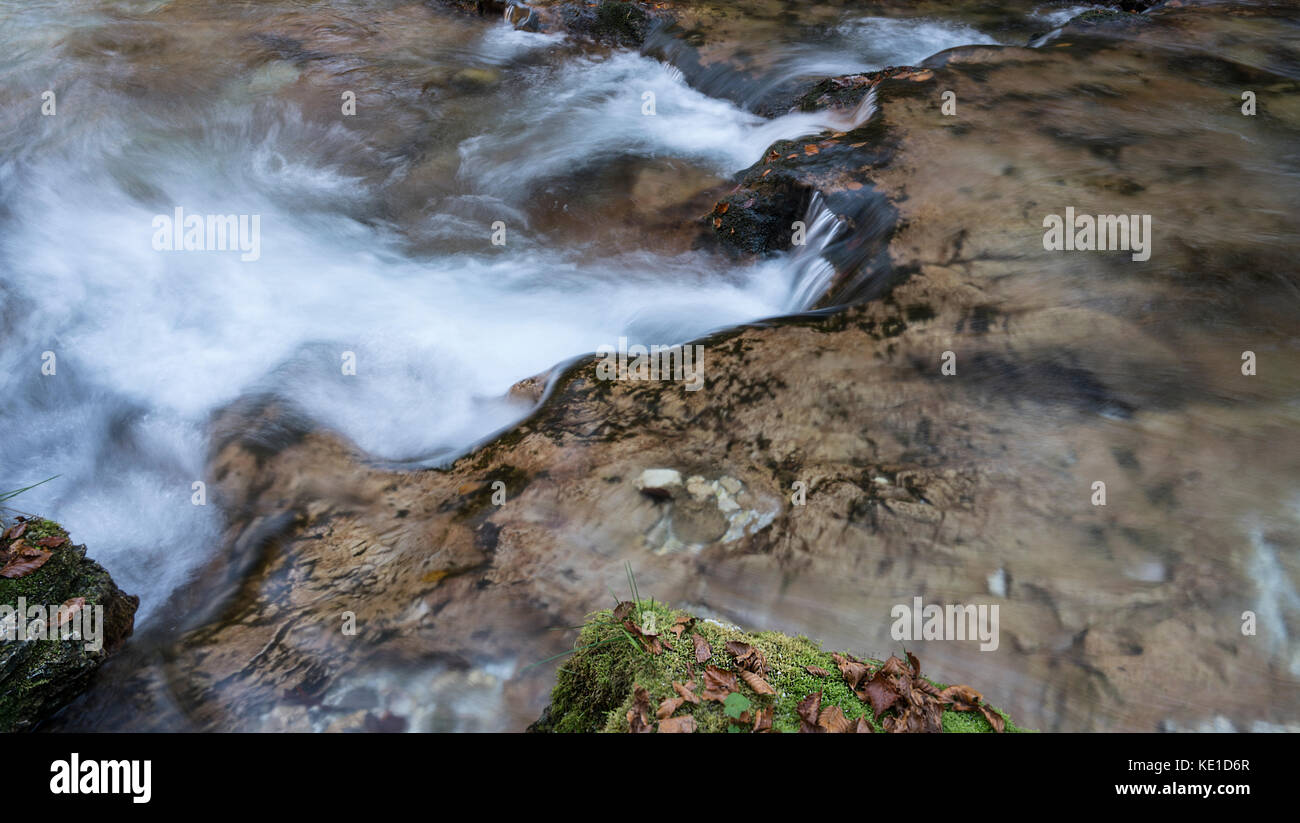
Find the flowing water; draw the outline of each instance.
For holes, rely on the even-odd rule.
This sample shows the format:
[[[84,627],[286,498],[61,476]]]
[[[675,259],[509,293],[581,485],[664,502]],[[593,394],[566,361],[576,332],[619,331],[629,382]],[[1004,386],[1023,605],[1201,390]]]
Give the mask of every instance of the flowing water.
[[[444,460],[521,417],[528,409],[505,397],[512,383],[625,336],[633,343],[673,343],[750,320],[799,311],[819,299],[831,273],[816,252],[832,235],[833,216],[816,206],[809,245],[780,259],[743,267],[655,237],[648,221],[758,160],[771,142],[852,124],[869,114],[794,114],[768,119],[690,86],[675,66],[629,51],[583,52],[561,35],[531,33],[402,2],[225,4],[56,0],[0,8],[0,69],[6,78],[0,117],[0,306],[5,437],[0,443],[0,489],[57,477],[23,496],[24,508],[56,515],[141,602],[141,622],[212,552],[220,522],[218,506],[194,506],[194,483],[203,481],[208,417],[242,395],[274,394],[378,459],[426,464]],[[913,61],[946,47],[992,39],[961,23],[845,15],[832,48],[790,41],[758,86]],[[259,252],[157,250],[155,218],[182,214],[258,216]],[[344,91],[356,94],[356,116],[343,116]],[[645,92],[653,92],[659,117],[643,114]],[[54,116],[41,114],[45,91],[54,91]],[[504,225],[504,245],[492,244],[496,221]]]
[[[212,4],[50,2],[5,6],[0,33],[5,77],[0,182],[5,205],[0,245],[5,437],[0,443],[0,488],[59,475],[21,500],[31,511],[54,512],[141,602],[142,621],[212,550],[220,519],[216,506],[193,506],[193,482],[203,480],[206,423],[213,411],[246,394],[273,393],[382,460],[427,462],[444,459],[519,418],[528,409],[505,398],[512,383],[624,336],[635,342],[673,343],[744,321],[799,310],[816,298],[803,277],[819,271],[815,249],[747,268],[646,241],[624,202],[623,183],[670,200],[685,185],[715,183],[756,161],[773,140],[814,133],[834,123],[803,113],[770,121],[688,87],[673,67],[626,51],[585,57],[556,37],[392,3],[277,4],[285,19]],[[258,215],[260,253],[155,250],[153,219],[179,208],[192,215]],[[341,115],[344,90],[358,94],[355,120]],[[669,119],[641,113],[646,90]],[[46,89],[55,91],[53,117],[39,111]],[[504,245],[491,243],[496,220],[505,226]],[[344,356],[355,358],[356,375],[343,375]],[[344,43],[367,54],[322,51]],[[287,26],[303,39],[271,35]]]
[[[671,33],[653,36],[644,52],[586,47],[562,35],[516,31],[508,24],[403,1],[226,3],[217,0],[29,0],[0,6],[0,399],[0,491],[58,475],[18,500],[23,509],[55,516],[140,601],[139,627],[220,548],[220,500],[194,506],[195,484],[204,478],[212,416],[240,398],[273,396],[377,460],[415,467],[441,464],[523,417],[531,407],[507,396],[512,384],[615,341],[670,344],[753,320],[800,312],[821,300],[835,272],[821,253],[841,236],[836,216],[817,198],[808,208],[809,245],[748,265],[691,246],[690,227],[734,173],[758,161],[772,142],[861,123],[872,111],[773,115],[771,103],[809,79],[914,63],[949,47],[977,43],[1024,44],[1083,9],[1071,3],[1027,4],[1015,18],[883,16],[878,10],[828,4],[809,26],[785,26],[719,70],[702,71],[685,39]],[[257,252],[157,250],[158,217],[188,214],[258,217]],[[41,114],[45,91],[55,92],[56,114]],[[658,115],[644,112],[649,92]]]

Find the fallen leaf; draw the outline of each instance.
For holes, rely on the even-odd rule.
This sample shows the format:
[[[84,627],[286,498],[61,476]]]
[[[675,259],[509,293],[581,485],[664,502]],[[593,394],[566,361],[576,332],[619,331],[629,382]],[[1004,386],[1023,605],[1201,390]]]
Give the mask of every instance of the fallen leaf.
[[[817,725],[829,733],[849,733],[855,728],[853,721],[849,720],[838,706],[831,706],[821,711]]]
[[[775,690],[769,683],[756,673],[749,671],[741,671],[739,674],[740,678],[752,689],[758,694],[767,695],[772,695],[777,694]]]
[[[686,628],[693,622],[695,618],[690,616],[684,616],[678,618],[669,629],[669,632],[673,634],[675,638],[679,638]]]
[[[709,644],[702,637],[694,633],[691,635],[695,648],[695,660],[700,663],[704,663],[712,657],[712,650]]]
[[[806,144],[804,148],[805,155],[809,156],[818,154],[819,152],[818,146],[814,144]]]
[[[1005,722],[1001,715],[994,711],[988,706],[981,705],[979,709],[985,718],[996,733],[1003,733],[1005,729]]]
[[[635,604],[629,601],[623,601],[618,603],[613,612],[613,617],[615,621],[622,622],[628,619],[635,605]]]
[[[763,733],[772,731],[772,721],[774,713],[774,709],[769,708],[758,710],[755,715],[754,725],[752,731],[755,733]]]
[[[810,674],[820,677],[825,677],[830,675],[829,671],[817,666],[809,665],[804,668]]]
[[[15,540],[21,537],[26,531],[28,524],[24,522],[10,527],[4,532],[3,539]]]
[[[11,579],[21,578],[39,569],[53,554],[47,550],[25,547],[18,556],[10,559],[0,571],[0,577]]]
[[[673,689],[682,697],[684,701],[697,705],[700,703],[700,699],[693,691],[695,685],[693,680],[685,684],[674,681],[672,684]]]
[[[893,706],[898,701],[900,694],[896,687],[882,670],[866,683],[863,690],[876,718]]]
[[[727,651],[736,659],[737,665],[741,668],[757,674],[761,676],[766,674],[767,666],[767,661],[762,652],[749,644],[735,641],[728,641],[726,645]]]
[[[655,655],[662,654],[663,648],[659,642],[657,634],[652,632],[644,632],[630,620],[624,620],[623,625],[624,629],[634,637],[639,638],[648,652]]]
[[[52,535],[36,540],[36,545],[47,548],[55,548],[60,546],[67,542],[67,538],[61,535]]]
[[[659,733],[694,733],[697,727],[695,718],[691,714],[676,718],[669,718],[660,720],[659,725]]]
[[[686,701],[681,696],[673,698],[666,698],[660,704],[656,713],[656,717],[661,720],[671,717],[674,712]]]
[[[857,722],[855,733],[874,733],[875,729],[871,725],[864,715]]]
[[[878,673],[887,676],[891,676],[908,674],[908,670],[903,660],[895,656],[891,656],[881,667]]]
[[[818,691],[807,696],[797,704],[796,710],[800,720],[800,733],[818,733],[824,730],[817,724],[822,693]]]
[[[650,722],[650,713],[649,692],[644,688],[636,685],[634,693],[634,705],[627,713],[627,719],[631,733],[648,733],[654,731]]]
[[[860,662],[838,654],[832,654],[832,658],[836,664],[845,682],[856,692],[860,689],[862,682],[868,678],[870,674],[869,667]]]
[[[716,665],[709,665],[706,669],[703,679],[704,689],[702,696],[704,700],[715,700],[719,702],[725,701],[730,694],[737,692],[738,688],[736,674],[719,669]]]
[[[982,703],[982,695],[971,687],[962,685],[954,685],[945,689],[937,696],[940,702],[953,705],[955,711],[972,711]]]

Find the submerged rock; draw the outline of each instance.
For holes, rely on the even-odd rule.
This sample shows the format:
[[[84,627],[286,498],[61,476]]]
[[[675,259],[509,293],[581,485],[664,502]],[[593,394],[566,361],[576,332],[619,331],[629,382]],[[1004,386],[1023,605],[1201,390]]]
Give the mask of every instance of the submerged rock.
[[[5,531],[9,534],[21,530],[20,537],[0,540],[0,557],[16,554],[19,544],[49,546],[49,558],[38,568],[16,578],[0,576],[0,732],[28,731],[83,692],[97,668],[132,634],[138,597],[123,593],[99,564],[86,557],[86,546],[69,544],[67,532],[51,520],[21,520]],[[41,618],[32,618],[32,607],[41,607]],[[49,637],[51,631],[57,632],[56,640]],[[17,613],[21,605],[26,614]]]

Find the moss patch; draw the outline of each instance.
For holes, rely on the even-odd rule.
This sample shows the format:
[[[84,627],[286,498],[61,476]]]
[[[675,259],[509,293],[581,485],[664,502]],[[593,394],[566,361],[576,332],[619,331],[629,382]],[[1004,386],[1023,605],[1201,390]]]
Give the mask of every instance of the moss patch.
[[[794,637],[771,631],[753,633],[707,620],[697,620],[675,641],[667,630],[683,613],[663,604],[641,601],[642,619],[650,613],[662,639],[666,636],[673,647],[653,656],[627,637],[607,610],[590,614],[575,644],[576,652],[563,661],[548,709],[530,730],[542,732],[629,732],[627,714],[633,705],[635,688],[641,686],[649,692],[652,712],[665,699],[677,696],[671,682],[689,682],[694,668],[697,695],[703,693],[703,672],[709,663],[733,672],[739,669],[726,648],[727,641],[746,642],[761,651],[768,661],[767,682],[776,690],[776,696],[760,696],[742,682],[739,690],[755,708],[774,708],[773,731],[798,732],[800,724],[795,706],[809,694],[821,691],[821,707],[838,706],[851,721],[865,716],[878,732],[881,728],[868,707],[844,682],[830,653],[804,636]],[[751,727],[734,725],[717,701],[703,701],[697,706],[685,703],[673,716],[694,715],[699,732],[749,731]],[[942,718],[944,732],[993,732],[988,723],[979,713],[944,711]],[[691,633],[699,634],[712,647],[713,657],[705,664],[696,663]],[[1024,732],[999,710],[1009,732]],[[808,665],[828,671],[827,677],[808,673]],[[879,660],[864,660],[875,667]],[[930,681],[941,689],[948,685]]]

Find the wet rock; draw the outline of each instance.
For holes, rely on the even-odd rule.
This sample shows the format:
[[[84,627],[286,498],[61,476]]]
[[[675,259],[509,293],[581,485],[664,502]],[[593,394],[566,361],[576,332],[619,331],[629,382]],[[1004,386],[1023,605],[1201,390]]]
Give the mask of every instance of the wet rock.
[[[999,605],[1002,643],[991,653],[957,641],[917,644],[929,671],[965,671],[1026,726],[1072,731],[1198,728],[1221,717],[1234,728],[1268,728],[1294,722],[1300,682],[1293,600],[1300,569],[1286,536],[1300,530],[1294,503],[1300,451],[1294,448],[1300,353],[1293,336],[1298,293],[1288,244],[1258,239],[1293,237],[1297,184],[1253,157],[1290,157],[1300,126],[1291,98],[1300,52],[1288,8],[1265,6],[1154,9],[1136,32],[1099,27],[1046,49],[972,47],[950,50],[875,86],[876,115],[856,133],[772,147],[777,157],[746,172],[743,183],[757,192],[779,173],[791,191],[816,192],[855,223],[834,254],[867,260],[836,288],[873,297],[845,309],[721,332],[697,342],[708,349],[707,389],[691,393],[670,382],[599,381],[593,357],[566,367],[533,415],[493,442],[436,470],[399,472],[376,466],[332,434],[279,424],[273,409],[230,408],[221,418],[210,467],[229,518],[224,551],[179,603],[214,603],[126,666],[107,665],[99,686],[59,718],[70,729],[328,727],[318,708],[287,700],[286,693],[330,696],[365,686],[393,696],[367,712],[410,718],[411,727],[524,729],[538,717],[552,685],[553,666],[528,666],[572,648],[552,627],[578,625],[634,567],[640,591],[751,625],[780,625],[840,648],[889,648],[892,607],[922,593],[934,601]],[[1064,210],[1154,215],[1154,254],[1143,264],[1120,252],[1053,252],[1043,247],[1043,216]],[[1244,117],[1238,109],[1242,88],[1261,90],[1263,117]],[[687,481],[638,483],[647,470],[670,467]],[[1242,634],[1241,613],[1273,615],[1255,636]],[[1258,375],[1242,376],[1240,354],[1263,352]],[[790,212],[775,204],[734,205],[784,220]],[[939,113],[942,91],[956,92],[957,116]],[[1107,506],[1092,504],[1094,482],[1106,482]],[[643,488],[665,488],[670,499],[646,499]],[[505,502],[492,501],[495,481],[506,484]],[[1130,574],[1159,562],[1162,574]],[[957,371],[940,371],[948,351]]]
[[[536,32],[565,32],[600,43],[614,46],[635,47],[642,45],[655,25],[670,20],[670,12],[664,8],[631,0],[601,0],[592,4],[576,0],[536,0],[527,4],[515,1],[489,0],[438,0],[441,4],[480,15],[502,16],[516,28]]]
[[[15,579],[0,577],[0,732],[29,731],[75,698],[88,686],[94,673],[132,634],[138,598],[122,592],[99,564],[87,558],[85,545],[70,545],[67,532],[51,520],[37,519],[0,524],[0,530],[14,525],[25,526],[21,539],[0,540],[0,555],[6,558],[15,544],[38,545],[38,539],[53,544],[50,558],[36,570]],[[51,624],[48,609],[71,604],[77,613],[54,614],[53,622],[62,625],[54,640],[49,638]],[[41,607],[41,618],[16,612],[20,608]],[[20,630],[28,639],[18,639]]]
[[[544,395],[547,384],[553,373],[549,371],[542,374],[527,378],[514,384],[508,392],[508,397],[531,405],[538,403]]]

